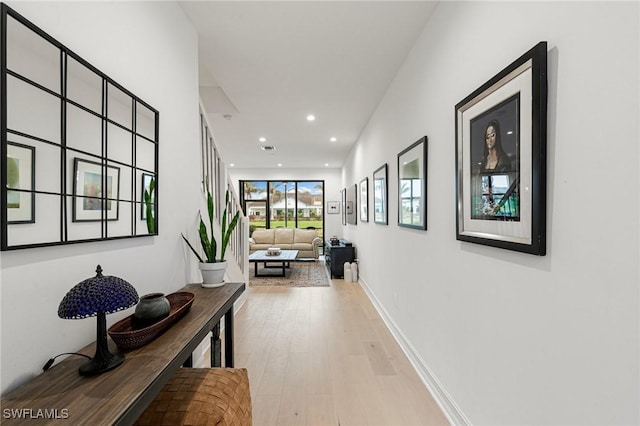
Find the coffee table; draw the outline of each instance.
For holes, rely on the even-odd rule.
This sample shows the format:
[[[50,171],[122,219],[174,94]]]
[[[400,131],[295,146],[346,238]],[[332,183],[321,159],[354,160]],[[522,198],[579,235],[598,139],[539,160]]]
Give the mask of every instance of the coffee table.
[[[266,250],[257,250],[249,256],[249,262],[255,264],[254,275],[257,277],[284,277],[285,275],[286,268],[290,268],[290,262],[295,261],[298,254],[298,250],[281,250],[280,255],[267,255]],[[258,274],[258,265],[259,261],[263,263],[264,268],[282,268],[282,274]],[[278,263],[278,266],[268,266],[267,263]]]

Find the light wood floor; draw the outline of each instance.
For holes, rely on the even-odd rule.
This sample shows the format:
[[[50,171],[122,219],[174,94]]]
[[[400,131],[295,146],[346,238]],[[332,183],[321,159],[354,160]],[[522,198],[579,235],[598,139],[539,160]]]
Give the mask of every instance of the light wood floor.
[[[248,300],[235,316],[235,366],[248,368],[253,406],[254,426],[273,425],[342,425],[448,425],[447,420],[420,380],[359,284],[336,279],[327,287],[247,287]]]

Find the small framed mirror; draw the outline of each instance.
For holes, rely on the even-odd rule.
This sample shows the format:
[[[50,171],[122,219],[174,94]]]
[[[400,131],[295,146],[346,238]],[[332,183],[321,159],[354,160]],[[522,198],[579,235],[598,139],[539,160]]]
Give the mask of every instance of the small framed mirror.
[[[388,167],[386,163],[374,171],[373,176],[374,199],[373,206],[374,223],[388,225],[388,195],[387,172]]]
[[[366,177],[360,181],[359,185],[360,197],[360,205],[359,203],[360,211],[360,222],[369,222],[368,205],[368,178]]]
[[[427,178],[427,137],[425,136],[398,154],[398,225],[404,227],[427,230],[427,205],[426,201],[427,191],[426,176]]]

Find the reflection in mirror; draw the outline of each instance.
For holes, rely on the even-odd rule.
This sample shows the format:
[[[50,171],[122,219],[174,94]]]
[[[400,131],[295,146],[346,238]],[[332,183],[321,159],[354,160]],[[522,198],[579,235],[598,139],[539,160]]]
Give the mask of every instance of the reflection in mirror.
[[[7,53],[7,59],[0,71],[7,84],[1,107],[6,113],[6,127],[2,127],[1,142],[2,162],[0,193],[2,204],[1,213],[0,249],[7,250],[147,235],[158,235],[157,225],[149,233],[146,222],[142,222],[142,177],[145,173],[157,180],[158,128],[158,112],[34,25],[5,4],[1,4],[0,42]],[[154,197],[150,206],[153,219],[157,222],[157,204]]]
[[[136,219],[136,235],[147,235],[155,230],[155,215],[156,207],[155,200],[156,196],[155,191],[155,175],[145,172],[139,171],[136,180],[136,205],[135,209]],[[151,215],[148,220],[149,215]]]
[[[376,170],[373,175],[374,191],[374,222],[380,224],[388,224],[388,197],[387,174],[387,163],[386,163]]]
[[[12,17],[8,15],[6,33],[7,45],[7,69],[12,72],[25,78],[59,95],[60,91],[60,50],[54,45]]]
[[[60,143],[60,116],[61,112],[60,99],[54,95],[13,76],[7,76],[7,104],[12,107],[7,109],[7,126],[9,131],[22,133],[56,143]]]
[[[36,193],[34,198],[35,212],[34,223],[12,224],[7,227],[7,239],[14,246],[50,244],[58,244],[62,241],[60,228],[62,195],[57,195]]]
[[[112,84],[107,84],[107,103],[108,119],[113,121],[130,130],[132,129],[131,121],[132,119],[132,98],[116,86]]]
[[[136,137],[136,164],[138,168],[151,172],[155,172],[156,163],[154,154],[157,148],[157,144],[140,137]]]
[[[419,229],[426,229],[426,189],[427,139],[426,136],[398,154],[398,224],[401,226]]]
[[[79,150],[86,153],[101,156],[102,150],[102,120],[100,117],[90,113],[72,104],[68,104],[66,110],[66,141],[67,147]]]
[[[34,193],[35,161],[35,148],[30,146],[14,143],[8,143],[7,148],[7,159],[6,163],[7,171],[7,200],[6,205],[8,212],[8,223],[35,223],[35,197]]]
[[[107,126],[108,144],[107,149],[107,158],[110,160],[118,161],[129,166],[133,164],[132,151],[131,147],[132,141],[132,133],[112,123],[108,123]],[[146,154],[153,158],[153,152],[149,152]]]
[[[141,135],[151,140],[156,140],[156,126],[157,120],[156,113],[149,108],[141,102],[136,102],[136,132]]]
[[[102,114],[102,77],[101,77],[74,58],[69,56],[67,59],[67,83],[66,87],[68,99],[92,111],[97,114]]]
[[[75,178],[73,184],[73,222],[90,221],[102,221],[119,219],[119,206],[116,201],[120,196],[120,168],[115,166],[106,166],[106,175],[103,174],[104,167],[100,163],[75,157],[73,169]]]

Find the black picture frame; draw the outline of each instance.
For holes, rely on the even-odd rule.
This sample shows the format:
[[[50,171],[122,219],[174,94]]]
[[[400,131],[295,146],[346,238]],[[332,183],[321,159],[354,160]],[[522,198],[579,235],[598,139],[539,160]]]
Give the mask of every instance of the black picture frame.
[[[103,174],[105,169],[101,163],[75,158],[73,174],[73,199],[72,222],[100,222],[105,220],[112,221],[118,221],[119,207],[120,168],[112,166],[106,166],[106,178]],[[103,190],[106,183],[106,194]]]
[[[6,205],[7,211],[7,224],[20,224],[35,223],[35,153],[35,147],[23,144],[12,142],[7,142],[6,169],[7,189],[6,193],[7,201]]]
[[[386,162],[373,172],[373,209],[374,223],[386,225],[388,224],[388,166]]]
[[[342,220],[342,225],[346,226],[347,224],[347,211],[346,207],[347,205],[346,188],[341,189],[341,194],[342,214],[341,216]]]
[[[427,135],[420,139],[402,151],[397,155],[398,175],[398,226],[403,227],[423,230],[427,229],[427,154],[428,144]]]
[[[546,156],[547,110],[547,42],[541,41],[460,102],[455,107],[456,161],[456,240],[485,245],[542,256],[546,254]]]
[[[361,222],[369,222],[368,205],[368,177],[366,177],[360,181],[359,186],[359,217]]]
[[[327,201],[327,214],[339,214],[341,210],[340,209],[340,202],[338,201]]]
[[[357,225],[358,219],[358,183],[350,185],[346,188],[346,224]]]

